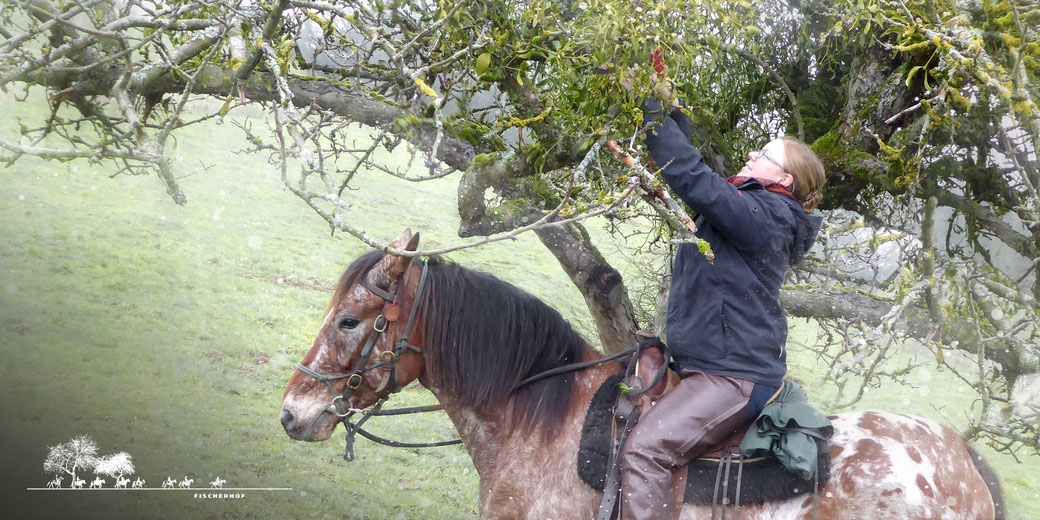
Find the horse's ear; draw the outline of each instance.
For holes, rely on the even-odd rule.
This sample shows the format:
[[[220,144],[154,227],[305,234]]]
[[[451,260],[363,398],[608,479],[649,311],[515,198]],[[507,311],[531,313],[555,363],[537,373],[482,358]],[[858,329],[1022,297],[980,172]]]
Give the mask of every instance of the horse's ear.
[[[402,250],[406,250],[407,245],[413,239],[413,235],[410,228],[406,228],[402,234],[388,244],[389,248],[397,249]]]
[[[415,251],[417,250],[420,237],[419,233],[412,234],[410,229],[406,229],[401,235],[390,244],[390,247],[406,251]],[[411,262],[411,257],[400,256],[394,257],[390,266],[390,273],[391,277],[397,277],[407,269]]]

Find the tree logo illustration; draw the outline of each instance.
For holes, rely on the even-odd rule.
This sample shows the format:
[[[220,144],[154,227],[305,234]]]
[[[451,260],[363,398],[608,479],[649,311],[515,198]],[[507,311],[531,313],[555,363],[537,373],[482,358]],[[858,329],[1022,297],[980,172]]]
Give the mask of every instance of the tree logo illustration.
[[[77,472],[81,470],[94,470],[100,460],[97,455],[98,447],[95,441],[88,435],[81,435],[65,443],[49,447],[48,454],[44,462],[44,472],[57,474],[56,479],[49,482],[48,487],[60,487],[60,481],[64,474],[71,477],[70,487],[82,487],[85,481],[78,478]]]
[[[87,481],[78,477],[80,472],[93,471],[97,477],[90,483],[90,488],[102,488],[107,481],[101,476],[109,477],[114,480],[114,487],[125,489],[131,480],[124,475],[134,475],[135,469],[131,455],[125,452],[104,456],[98,456],[98,444],[88,435],[81,435],[72,439],[68,442],[49,447],[43,466],[44,472],[56,474],[54,478],[46,484],[48,488],[60,488],[65,476],[70,477],[70,488],[82,488]],[[134,483],[134,488],[141,489],[145,481],[138,478]]]

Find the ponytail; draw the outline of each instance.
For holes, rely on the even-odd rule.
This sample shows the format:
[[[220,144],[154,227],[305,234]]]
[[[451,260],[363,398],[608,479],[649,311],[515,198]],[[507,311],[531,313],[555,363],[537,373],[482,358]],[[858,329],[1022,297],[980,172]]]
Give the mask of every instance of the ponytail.
[[[794,179],[792,190],[793,195],[802,203],[802,207],[807,213],[811,213],[823,199],[821,191],[826,182],[826,175],[822,163],[810,147],[797,138],[791,137],[783,137],[786,167],[787,172],[791,174]]]

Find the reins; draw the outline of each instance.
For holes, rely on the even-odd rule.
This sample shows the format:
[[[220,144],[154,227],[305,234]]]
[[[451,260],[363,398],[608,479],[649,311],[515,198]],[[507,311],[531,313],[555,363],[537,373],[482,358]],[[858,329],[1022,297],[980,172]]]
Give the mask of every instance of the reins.
[[[371,408],[359,411],[364,415],[356,424],[347,419],[343,420],[346,432],[344,460],[351,461],[355,458],[353,447],[357,434],[376,443],[392,447],[415,448],[438,447],[463,443],[461,439],[457,439],[424,443],[412,443],[396,441],[380,437],[360,427],[373,416],[391,416],[444,410],[444,405],[421,406],[386,410],[381,409],[389,397],[385,396]],[[513,388],[513,392],[529,384],[562,374],[576,371],[600,364],[639,354],[637,353],[647,346],[641,343],[635,347],[600,359],[566,365],[545,371],[525,379],[520,382]],[[667,364],[657,371],[651,383],[640,389],[630,389],[628,393],[634,397],[640,395],[656,385],[663,377]],[[635,364],[630,363],[628,372]]]
[[[391,416],[444,410],[444,405],[435,405],[381,410],[382,405],[388,400],[389,396],[385,396],[371,408],[364,410],[353,410],[362,412],[363,417],[355,424],[348,419],[344,419],[344,426],[346,431],[344,460],[351,461],[355,459],[353,447],[357,434],[376,443],[392,447],[409,448],[415,448],[438,447],[463,443],[461,439],[457,439],[424,443],[410,443],[391,440],[375,435],[360,427],[373,416]],[[548,370],[525,379],[518,383],[514,388],[514,392],[527,385],[539,381],[561,374],[580,370],[596,365],[630,356],[638,351],[641,347],[633,347],[622,352],[601,359],[571,364]],[[663,373],[656,376],[654,384],[662,377]],[[643,391],[654,386],[649,384]],[[643,392],[636,390],[636,395]]]

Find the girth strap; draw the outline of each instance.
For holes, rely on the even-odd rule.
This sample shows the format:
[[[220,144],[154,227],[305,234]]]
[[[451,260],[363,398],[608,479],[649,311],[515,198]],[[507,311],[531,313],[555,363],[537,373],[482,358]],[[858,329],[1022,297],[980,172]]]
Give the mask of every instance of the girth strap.
[[[637,332],[638,342],[637,346],[614,356],[621,357],[634,353],[627,366],[624,381],[628,384],[640,384],[638,388],[626,388],[618,397],[614,408],[613,427],[614,432],[604,485],[603,495],[596,520],[611,520],[619,514],[620,480],[620,456],[629,435],[639,420],[641,409],[636,403],[638,398],[658,384],[664,376],[670,359],[670,353],[666,346],[655,336]],[[644,384],[638,376],[634,374],[641,351],[652,347],[661,349],[665,361],[648,384]]]
[[[737,477],[735,493],[735,509],[734,516],[735,520],[740,520],[741,489],[742,485],[742,474],[744,466],[744,455],[742,449],[739,453]]]
[[[715,520],[719,505],[720,483],[721,485],[721,514],[718,518],[725,520],[727,507],[730,503],[728,489],[730,478],[731,467],[733,463],[733,445],[728,443],[724,449],[724,455],[720,457],[712,503],[712,510],[711,519]],[[734,507],[734,520],[740,520],[740,515],[741,492],[743,467],[745,462],[743,452],[738,450],[739,454],[736,462],[737,468]]]
[[[605,477],[604,491],[596,520],[610,520],[616,517],[618,501],[620,494],[620,455],[630,433],[637,423],[642,409],[634,404],[636,403],[624,395],[620,395],[615,408],[614,421],[615,436],[612,441],[607,473]]]

